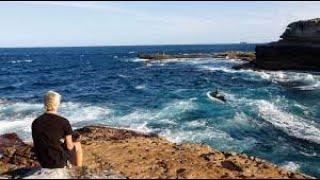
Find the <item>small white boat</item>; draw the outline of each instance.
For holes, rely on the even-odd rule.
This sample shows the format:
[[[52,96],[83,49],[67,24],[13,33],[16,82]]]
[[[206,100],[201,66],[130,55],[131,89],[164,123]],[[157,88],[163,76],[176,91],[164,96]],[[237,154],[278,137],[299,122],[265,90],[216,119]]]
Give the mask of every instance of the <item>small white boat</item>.
[[[207,95],[210,100],[220,103],[225,104],[226,102],[218,98],[211,96],[210,92],[211,94],[210,90],[208,93],[207,91]]]

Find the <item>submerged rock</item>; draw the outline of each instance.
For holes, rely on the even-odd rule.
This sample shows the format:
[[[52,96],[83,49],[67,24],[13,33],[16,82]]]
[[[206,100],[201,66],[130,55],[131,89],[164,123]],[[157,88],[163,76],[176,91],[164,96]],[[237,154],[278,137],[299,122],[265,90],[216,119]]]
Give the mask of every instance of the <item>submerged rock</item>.
[[[289,24],[287,28],[284,33],[280,36],[281,38],[279,41],[261,45],[256,45],[256,60],[252,62],[255,68],[271,70],[312,70],[319,71],[320,69],[320,18],[316,18],[318,19],[314,19],[303,21],[299,21]]]
[[[77,130],[83,137],[82,142],[84,153],[84,167],[68,169],[59,173],[55,172],[53,174],[68,178],[135,178],[308,178],[307,176],[297,173],[288,172],[273,165],[271,163],[259,161],[257,158],[251,159],[244,155],[233,153],[224,153],[213,149],[207,145],[195,144],[175,144],[153,134],[145,134],[129,130],[97,126],[88,126]],[[15,164],[11,161],[3,161],[3,158],[0,159],[1,167],[6,164],[12,168],[5,169],[1,169],[0,173],[7,175],[7,177],[25,177],[38,178],[51,172],[44,169],[41,170],[36,167],[31,165],[34,160],[31,151],[24,151],[23,157],[29,157],[23,165]],[[10,135],[10,141],[6,141],[20,144],[23,147],[31,148],[30,145],[25,144],[14,135]],[[1,145],[0,149],[10,148],[10,144]],[[17,153],[9,153],[10,157]],[[9,136],[0,136],[4,138]],[[21,155],[16,157],[22,157]]]

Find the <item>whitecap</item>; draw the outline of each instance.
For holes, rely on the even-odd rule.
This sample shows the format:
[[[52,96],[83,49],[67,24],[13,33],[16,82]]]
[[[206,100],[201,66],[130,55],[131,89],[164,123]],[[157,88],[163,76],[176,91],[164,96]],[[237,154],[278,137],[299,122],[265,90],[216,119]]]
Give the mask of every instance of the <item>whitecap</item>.
[[[158,119],[165,117],[168,118],[174,118],[179,117],[180,114],[191,111],[196,109],[197,107],[196,103],[193,102],[193,100],[177,100],[167,104],[165,107],[166,108],[161,109],[160,111],[156,113],[154,117]]]
[[[188,127],[193,128],[201,127],[203,127],[201,128],[206,127],[206,120],[204,119],[199,119],[201,120],[196,120],[188,122],[186,124]]]
[[[136,109],[129,113],[122,116],[116,116],[110,117],[102,123],[107,123],[114,126],[121,127],[129,128],[129,129],[141,131],[147,133],[153,132],[155,130],[148,127],[149,124],[155,121],[162,124],[167,124],[176,125],[175,120],[183,114],[196,108],[195,103],[191,100],[176,100],[165,105],[165,107],[159,110]]]
[[[299,153],[305,156],[310,157],[316,157],[319,155],[315,152],[309,153],[301,151],[299,151]]]
[[[221,71],[229,73],[235,73],[240,71],[233,70],[229,68],[221,66],[220,67],[218,66],[212,66],[204,65],[199,68],[202,69],[210,71]]]
[[[129,76],[121,74],[118,74],[119,77],[124,78],[128,78]]]
[[[281,129],[283,131],[289,135],[297,138],[302,139],[320,144],[320,135],[319,137],[320,131],[318,125],[312,122],[295,115],[283,111],[273,104],[265,100],[257,100],[256,104],[258,108],[259,114],[263,119],[269,122],[277,128]]]
[[[134,89],[141,90],[146,88],[146,86],[144,85],[139,85],[134,87],[136,88]]]
[[[9,61],[13,64],[22,63],[31,63],[34,61],[31,59],[27,59],[23,60],[15,60]]]
[[[72,123],[84,121],[92,121],[96,120],[103,119],[109,115],[113,113],[115,113],[111,109],[104,107],[95,106],[82,104],[80,103],[66,102],[61,105],[61,115],[62,115],[69,119]]]
[[[267,71],[253,71],[263,79],[282,85],[291,88],[295,88],[301,90],[313,90],[320,89],[320,78],[318,75],[308,74],[310,73],[293,72],[289,72],[279,71],[275,72]]]
[[[161,119],[157,121],[158,123],[166,125],[177,125],[179,124],[172,119]]]

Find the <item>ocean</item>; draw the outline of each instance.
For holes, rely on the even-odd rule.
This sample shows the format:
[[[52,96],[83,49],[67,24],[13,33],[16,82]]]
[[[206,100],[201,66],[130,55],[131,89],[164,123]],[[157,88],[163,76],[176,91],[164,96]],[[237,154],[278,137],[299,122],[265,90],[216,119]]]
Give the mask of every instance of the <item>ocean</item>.
[[[117,127],[129,128],[139,131],[157,133],[176,143],[188,142],[197,143],[205,143],[219,150],[226,151],[242,152],[250,155],[260,157],[294,171],[298,171],[320,178],[320,73],[313,72],[233,70],[231,67],[245,62],[238,60],[198,59],[181,60],[173,59],[163,62],[150,62],[137,58],[137,54],[163,52],[170,54],[209,53],[233,50],[254,51],[255,44],[232,44],[220,45],[211,45],[126,46],[110,47],[41,48],[0,49],[0,134],[15,132],[26,141],[31,141],[31,122],[44,111],[42,103],[44,93],[49,90],[55,90],[62,94],[63,100],[60,110],[61,114],[69,119],[74,129],[87,125],[100,124]],[[206,94],[216,88],[225,94],[227,100],[226,104],[217,103],[209,99]]]

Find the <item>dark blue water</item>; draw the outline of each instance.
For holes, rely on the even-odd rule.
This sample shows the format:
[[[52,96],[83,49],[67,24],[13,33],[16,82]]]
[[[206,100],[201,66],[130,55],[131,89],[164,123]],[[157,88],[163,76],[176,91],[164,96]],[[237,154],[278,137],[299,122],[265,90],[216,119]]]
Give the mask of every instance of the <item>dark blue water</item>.
[[[164,52],[169,54],[184,53],[208,53],[232,50],[250,51],[254,50],[254,45],[246,44],[238,45],[209,45],[163,46],[109,47],[64,48],[0,49],[0,134],[10,132],[16,132],[26,140],[31,140],[30,125],[34,118],[41,114],[43,109],[42,102],[43,94],[50,89],[60,92],[63,96],[63,102],[60,112],[70,120],[74,128],[92,124],[103,124],[120,127],[125,127],[147,132],[156,132],[172,141],[179,142],[193,142],[206,143],[219,150],[241,152],[261,157],[290,169],[300,171],[320,178],[320,75],[316,73],[304,72],[270,72],[266,71],[256,72],[248,70],[235,71],[230,67],[243,62],[236,60],[200,59],[184,60],[171,60],[167,62],[155,62],[149,63],[136,57],[138,53],[147,53]],[[228,103],[222,104],[210,100],[207,96],[207,92],[218,88],[225,94]]]

